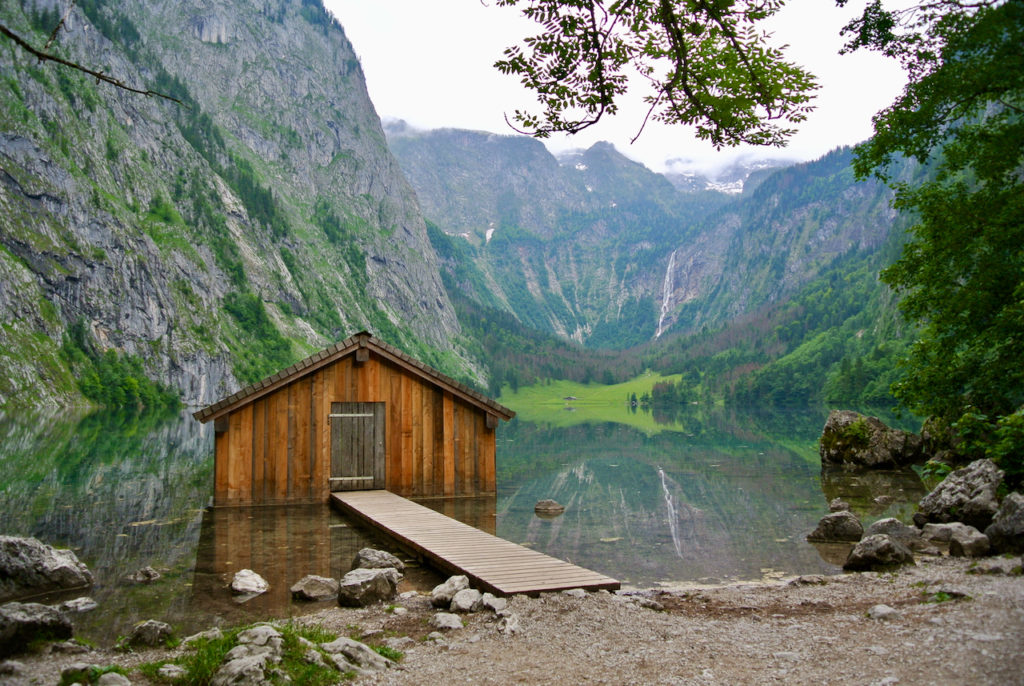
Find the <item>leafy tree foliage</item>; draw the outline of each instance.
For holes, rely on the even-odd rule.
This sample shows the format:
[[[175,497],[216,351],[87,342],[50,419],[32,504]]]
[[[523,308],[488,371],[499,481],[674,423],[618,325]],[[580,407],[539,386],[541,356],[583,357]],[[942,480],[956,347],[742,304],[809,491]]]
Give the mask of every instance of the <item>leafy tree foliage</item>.
[[[498,5],[520,7],[525,16],[541,25],[542,33],[524,40],[525,46],[511,46],[495,66],[504,73],[519,75],[523,84],[535,92],[544,110],[541,115],[517,109],[511,118],[525,131],[541,138],[556,132],[577,133],[618,110],[617,103],[629,87],[630,75],[635,74],[649,82],[647,119],[696,126],[697,135],[719,147],[744,143],[781,146],[794,129],[790,126],[804,120],[811,107],[807,104],[816,85],[812,74],[784,59],[781,51],[770,44],[768,34],[758,27],[782,7],[783,0],[737,0],[730,2],[691,0],[498,0]]]
[[[151,380],[146,374],[139,356],[120,354],[114,350],[99,351],[84,322],[80,320],[70,326],[64,337],[61,354],[75,372],[79,389],[85,397],[107,408],[163,408],[176,411],[180,405],[180,399],[176,390],[164,384]]]
[[[910,409],[954,423],[976,452],[1004,453],[1016,435],[1024,402],[1024,221],[1024,7],[1022,2],[939,0],[898,12],[884,10],[877,1],[845,29],[851,39],[847,49],[866,47],[899,58],[912,78],[900,98],[875,118],[876,137],[858,148],[854,167],[860,176],[876,175],[890,182],[896,192],[895,207],[918,218],[901,258],[882,273],[883,280],[901,292],[903,313],[923,327],[905,362],[906,376],[894,386],[895,393]],[[890,163],[902,154],[934,168],[928,181],[914,185],[891,178]],[[1024,439],[1015,445],[1017,467],[1023,462]]]
[[[234,358],[234,373],[244,383],[252,383],[291,364],[295,358],[289,341],[278,330],[270,318],[262,301],[258,296],[248,292],[237,293],[232,291],[224,297],[224,308],[236,321],[246,340],[233,344],[230,340],[228,343],[235,353]]]

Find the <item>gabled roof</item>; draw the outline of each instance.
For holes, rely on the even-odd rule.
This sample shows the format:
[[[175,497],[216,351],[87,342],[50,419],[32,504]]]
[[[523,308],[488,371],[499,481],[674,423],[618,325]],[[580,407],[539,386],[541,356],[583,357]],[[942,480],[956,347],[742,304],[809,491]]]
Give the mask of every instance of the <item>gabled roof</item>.
[[[429,382],[446,390],[485,411],[507,420],[515,416],[515,412],[480,393],[402,352],[366,331],[362,331],[260,381],[245,387],[235,393],[193,413],[194,418],[204,423],[226,414],[343,358],[361,348],[368,349]]]

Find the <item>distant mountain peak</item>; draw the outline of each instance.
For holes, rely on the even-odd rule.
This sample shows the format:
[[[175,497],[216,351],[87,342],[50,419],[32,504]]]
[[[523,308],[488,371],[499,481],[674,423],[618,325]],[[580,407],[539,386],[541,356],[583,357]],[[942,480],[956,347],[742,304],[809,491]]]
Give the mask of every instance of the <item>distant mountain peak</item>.
[[[702,168],[690,160],[667,160],[669,170],[663,174],[679,191],[689,192],[714,191],[731,195],[742,193],[761,181],[769,172],[791,166],[797,162],[793,160],[766,158],[762,159],[739,158],[723,168],[717,169]]]

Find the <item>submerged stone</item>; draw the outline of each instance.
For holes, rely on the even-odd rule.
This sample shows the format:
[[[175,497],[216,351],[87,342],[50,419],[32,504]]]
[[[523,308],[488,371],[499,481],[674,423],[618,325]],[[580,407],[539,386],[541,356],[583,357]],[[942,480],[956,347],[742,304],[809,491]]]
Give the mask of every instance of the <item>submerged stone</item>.
[[[807,540],[822,542],[856,542],[862,538],[864,531],[858,517],[848,510],[842,510],[825,515],[819,522],[815,530],[807,536]]]

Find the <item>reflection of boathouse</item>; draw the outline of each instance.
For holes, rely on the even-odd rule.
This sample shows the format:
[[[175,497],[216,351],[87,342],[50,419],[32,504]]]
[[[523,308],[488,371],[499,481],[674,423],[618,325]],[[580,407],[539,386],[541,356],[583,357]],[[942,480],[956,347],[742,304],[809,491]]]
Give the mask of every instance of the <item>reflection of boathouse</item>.
[[[193,414],[198,421],[215,421],[215,506],[328,501],[330,491],[384,488],[404,496],[441,496],[486,494],[495,492],[495,430],[499,420],[513,418],[514,412],[363,331]]]

